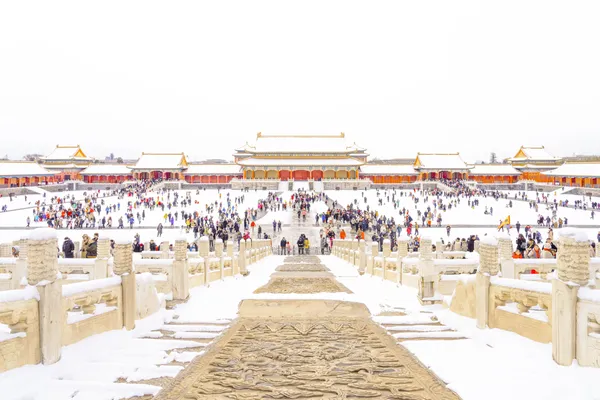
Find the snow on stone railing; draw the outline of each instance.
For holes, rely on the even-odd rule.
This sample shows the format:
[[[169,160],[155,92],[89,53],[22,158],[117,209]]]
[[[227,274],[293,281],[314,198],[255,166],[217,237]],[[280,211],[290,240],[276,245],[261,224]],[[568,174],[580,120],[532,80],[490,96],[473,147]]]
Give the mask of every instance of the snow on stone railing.
[[[492,276],[490,280],[489,297],[488,301],[490,305],[489,309],[488,322],[488,327],[510,330],[533,340],[544,343],[552,342],[552,283],[540,282],[534,282],[521,280],[500,278]]]
[[[5,290],[18,289],[20,286],[20,282],[26,272],[25,263],[13,257],[5,257],[0,259],[0,292]]]
[[[40,296],[37,288],[30,286],[23,289],[11,290],[0,292],[0,372],[25,365],[39,363],[41,359],[38,303]]]
[[[154,277],[156,287],[159,293],[168,294],[173,292],[173,265],[175,261],[174,259],[140,259],[138,260],[134,260],[133,265],[133,270],[136,274],[149,273]]]
[[[600,367],[600,290],[585,287],[579,289],[578,293],[576,329],[577,334],[576,345],[576,355],[579,365]]]
[[[524,259],[508,259],[502,261],[502,275],[504,278],[519,279],[523,279],[522,275],[534,270],[540,275],[541,279],[546,279],[546,275],[557,269],[557,259],[554,258]],[[589,258],[590,277],[595,277],[600,271],[600,257]]]
[[[64,319],[62,333],[62,345],[67,345],[75,343],[89,336],[111,330],[123,328],[123,315],[122,280],[120,276],[107,278],[67,285],[62,287],[62,307],[64,314]]]

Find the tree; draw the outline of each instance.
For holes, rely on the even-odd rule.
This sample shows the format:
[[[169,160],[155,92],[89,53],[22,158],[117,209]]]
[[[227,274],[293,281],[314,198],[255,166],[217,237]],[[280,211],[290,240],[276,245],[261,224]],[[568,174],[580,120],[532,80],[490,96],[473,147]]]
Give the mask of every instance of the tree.
[[[35,153],[31,154],[28,154],[23,157],[24,160],[29,161],[37,161],[43,156],[40,154]]]
[[[116,160],[118,164],[122,164],[124,162],[122,158],[120,157],[119,156]]]
[[[497,161],[497,156],[495,152],[491,152],[490,157],[490,164],[494,164],[497,163],[498,159]]]

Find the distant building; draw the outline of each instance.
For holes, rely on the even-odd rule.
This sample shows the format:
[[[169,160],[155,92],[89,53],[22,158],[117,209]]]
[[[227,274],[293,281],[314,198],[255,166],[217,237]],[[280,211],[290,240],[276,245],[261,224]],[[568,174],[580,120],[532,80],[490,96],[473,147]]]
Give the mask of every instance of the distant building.
[[[355,144],[347,144],[344,133],[333,135],[266,135],[258,132],[254,144],[246,144],[235,151],[234,160],[242,169],[244,179],[300,180],[349,179],[358,179],[360,167],[367,162],[367,155],[365,149]]]

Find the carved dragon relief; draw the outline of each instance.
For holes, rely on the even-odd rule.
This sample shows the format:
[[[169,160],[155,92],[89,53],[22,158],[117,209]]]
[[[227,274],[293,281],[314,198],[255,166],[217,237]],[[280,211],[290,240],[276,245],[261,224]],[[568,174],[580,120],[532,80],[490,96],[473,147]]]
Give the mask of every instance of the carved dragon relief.
[[[224,399],[247,400],[272,399],[399,399],[412,400],[459,399],[457,395],[449,390],[425,368],[418,363],[408,351],[395,345],[393,340],[371,322],[365,319],[334,318],[326,320],[287,320],[241,319],[231,332],[212,348],[206,356],[198,359],[172,385],[161,392],[157,398],[165,400],[184,399]]]

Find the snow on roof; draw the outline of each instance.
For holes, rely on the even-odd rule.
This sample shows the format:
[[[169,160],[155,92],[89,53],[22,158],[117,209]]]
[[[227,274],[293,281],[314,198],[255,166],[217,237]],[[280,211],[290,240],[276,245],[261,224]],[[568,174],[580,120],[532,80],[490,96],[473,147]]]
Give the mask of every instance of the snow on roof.
[[[82,175],[131,175],[132,173],[131,169],[127,166],[123,164],[95,164],[91,165],[81,172]]]
[[[53,176],[54,172],[49,171],[44,168],[39,164],[35,162],[28,162],[2,161],[0,164],[0,177],[6,178],[17,177],[47,176]]]
[[[521,146],[521,147],[517,154],[510,160],[517,161],[527,160],[536,161],[545,161],[552,160],[552,161],[560,159],[551,155],[545,150],[544,146]]]
[[[520,175],[521,173],[509,164],[477,164],[469,171],[469,175],[502,175],[506,176],[511,175]]]
[[[557,167],[556,165],[540,164],[527,164],[523,166],[518,165],[514,167],[517,169],[523,171],[523,170],[527,170],[546,171],[556,169]]]
[[[414,165],[416,169],[424,169],[447,170],[466,170],[470,168],[462,159],[458,153],[438,154],[424,154],[418,153],[416,160]]]
[[[142,153],[142,155],[135,165],[131,167],[131,169],[138,170],[181,170],[187,166],[187,160],[184,153]]]
[[[244,166],[359,166],[365,164],[358,160],[351,158],[289,158],[285,159],[275,158],[250,158],[246,159],[238,160],[237,164]]]
[[[542,174],[549,176],[579,177],[600,177],[600,163],[565,163],[559,167],[550,171],[542,172]]]
[[[251,145],[247,144],[236,151],[244,151],[252,153],[345,153],[345,154],[364,151],[364,149],[359,147],[355,144],[347,145],[344,133],[333,135],[305,135],[301,134],[287,135],[265,135],[258,132],[255,144]]]
[[[232,175],[241,174],[240,166],[235,164],[193,164],[188,166],[187,170],[184,173],[184,175],[217,175],[221,174]]]
[[[414,169],[413,165],[407,164],[366,164],[361,167],[361,175],[418,175],[418,172]]]
[[[71,163],[67,164],[54,164],[56,165],[50,164],[44,164],[44,169],[54,170],[58,169],[59,170],[70,170],[81,169],[79,170],[86,168],[86,166],[84,165],[79,166],[75,164]]]
[[[82,151],[79,145],[73,146],[65,146],[57,145],[55,149],[47,156],[42,159],[48,161],[71,160],[91,160]]]

